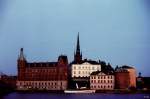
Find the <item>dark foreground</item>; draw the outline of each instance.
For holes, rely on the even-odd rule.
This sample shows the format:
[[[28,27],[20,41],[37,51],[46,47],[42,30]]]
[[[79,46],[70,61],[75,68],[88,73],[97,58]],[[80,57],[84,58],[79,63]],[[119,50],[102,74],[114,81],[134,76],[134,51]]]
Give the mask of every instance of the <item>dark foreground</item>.
[[[42,93],[36,92],[30,93],[15,92],[2,96],[0,96],[0,99],[150,99],[150,94],[108,94],[102,93],[86,94],[72,94],[56,93]]]

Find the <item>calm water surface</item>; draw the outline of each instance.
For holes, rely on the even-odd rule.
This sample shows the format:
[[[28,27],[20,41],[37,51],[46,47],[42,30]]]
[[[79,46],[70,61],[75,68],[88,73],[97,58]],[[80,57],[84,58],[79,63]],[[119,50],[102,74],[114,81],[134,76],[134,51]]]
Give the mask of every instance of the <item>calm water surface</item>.
[[[46,93],[21,93],[13,92],[15,93],[11,93],[7,95],[3,96],[0,97],[2,99],[150,99],[150,94],[104,94],[100,93],[90,94],[62,94]]]

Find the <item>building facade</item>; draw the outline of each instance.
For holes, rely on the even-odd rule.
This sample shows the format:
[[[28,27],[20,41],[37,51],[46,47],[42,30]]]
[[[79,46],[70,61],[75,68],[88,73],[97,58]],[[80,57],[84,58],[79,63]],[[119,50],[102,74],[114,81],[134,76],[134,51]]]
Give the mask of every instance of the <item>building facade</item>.
[[[57,62],[35,62],[31,63],[27,62],[26,58],[24,56],[23,52],[23,48],[21,48],[19,57],[17,63],[18,61],[18,77],[16,85],[18,90],[26,90],[30,89],[45,90],[63,90],[67,88],[67,76],[68,61],[67,56],[63,55],[59,56]]]
[[[84,61],[83,63],[79,64],[72,64],[71,71],[73,79],[75,77],[90,77],[90,74],[95,71],[101,71],[101,65],[99,63],[95,62],[92,63],[91,61]]]
[[[115,75],[116,85],[115,85],[117,89],[128,89],[133,87],[136,88],[136,70],[132,67],[127,66],[123,66],[118,68],[117,68],[115,72]]]
[[[94,72],[90,75],[90,89],[99,90],[113,90],[115,87],[115,76],[112,74],[106,74],[102,72],[98,71]]]
[[[70,80],[71,78],[70,82],[72,86],[69,87],[75,86],[72,88],[75,88],[77,84],[81,89],[81,87],[88,88],[90,87],[90,78],[89,80],[90,74],[94,71],[101,71],[101,67],[100,63],[96,62],[96,61],[84,59],[83,61],[82,56],[82,52],[80,50],[80,45],[79,34],[78,32],[77,40],[76,51],[74,53],[74,59],[72,63],[71,61],[70,67],[69,71],[70,70],[69,74],[70,72]]]

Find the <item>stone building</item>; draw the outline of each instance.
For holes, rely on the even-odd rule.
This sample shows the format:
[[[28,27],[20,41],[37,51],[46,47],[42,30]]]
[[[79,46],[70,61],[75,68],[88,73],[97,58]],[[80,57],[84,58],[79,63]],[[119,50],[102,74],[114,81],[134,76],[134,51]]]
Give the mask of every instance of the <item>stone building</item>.
[[[116,68],[115,73],[115,77],[116,85],[115,85],[117,89],[125,89],[134,88],[132,87],[136,88],[136,70],[132,67],[127,66],[124,66]]]
[[[18,65],[18,77],[16,85],[18,90],[26,90],[30,89],[45,90],[63,90],[67,88],[67,73],[68,61],[67,56],[63,55],[59,56],[57,62],[34,62],[32,63],[28,62],[24,56],[23,52],[23,48],[21,48],[19,57],[17,61]]]
[[[107,73],[107,74],[100,71],[95,71],[97,72],[93,72],[90,76],[90,89],[99,90],[113,90],[115,87],[115,78],[113,74],[111,74]]]

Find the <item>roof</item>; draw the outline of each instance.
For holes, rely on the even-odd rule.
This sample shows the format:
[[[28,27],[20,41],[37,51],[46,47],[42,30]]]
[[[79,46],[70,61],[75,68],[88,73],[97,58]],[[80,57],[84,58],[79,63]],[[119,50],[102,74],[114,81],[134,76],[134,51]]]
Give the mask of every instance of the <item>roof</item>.
[[[27,65],[25,66],[30,67],[56,67],[57,66],[57,62],[35,62],[31,63],[27,63]]]
[[[94,71],[96,72],[92,72],[91,75],[99,75],[101,73],[105,75],[112,75],[114,74],[109,72],[105,73],[101,71]]]
[[[117,67],[115,72],[128,72],[127,68],[128,69],[133,69],[135,68],[125,65],[121,66],[123,67]]]
[[[120,68],[128,69],[132,69],[134,68],[126,65],[124,65]]]
[[[96,72],[92,72],[91,75],[97,75],[102,72],[100,71],[94,71]]]
[[[88,63],[95,65],[100,65],[100,63],[96,61],[89,59],[90,60],[85,59],[83,60],[79,63],[77,63],[74,61],[70,64],[82,64],[87,62]]]

